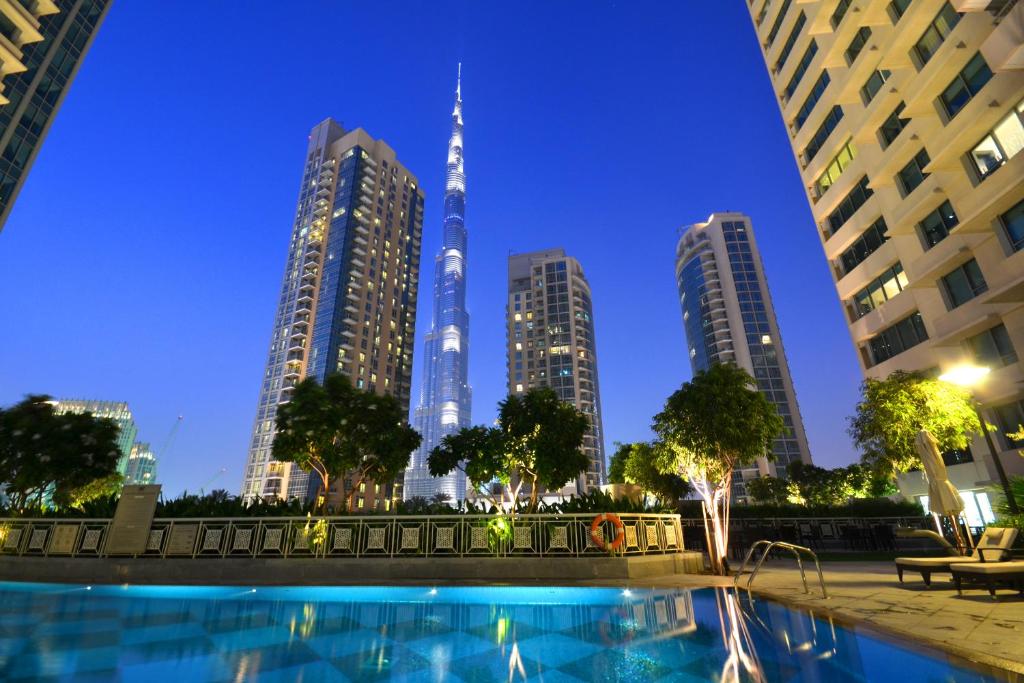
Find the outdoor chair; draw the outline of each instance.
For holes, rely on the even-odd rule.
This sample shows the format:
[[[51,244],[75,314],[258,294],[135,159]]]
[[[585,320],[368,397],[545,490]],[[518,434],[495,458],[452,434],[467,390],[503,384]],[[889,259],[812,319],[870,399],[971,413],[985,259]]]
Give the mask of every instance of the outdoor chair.
[[[896,558],[895,563],[899,579],[902,584],[904,570],[916,571],[920,573],[926,586],[930,586],[932,573],[952,572],[950,568],[953,564],[962,565],[973,563],[1000,563],[1009,557],[1010,549],[1017,537],[1019,530],[1012,528],[1004,528],[988,527],[982,535],[972,553],[967,556],[952,555],[943,557],[926,557],[918,558],[908,557]]]
[[[981,583],[986,587],[993,599],[996,599],[996,588],[1001,587],[1015,589],[1024,597],[1024,561],[1007,561],[1003,562],[974,562],[959,564],[952,564],[950,568],[955,585],[959,595],[963,594],[963,583]]]

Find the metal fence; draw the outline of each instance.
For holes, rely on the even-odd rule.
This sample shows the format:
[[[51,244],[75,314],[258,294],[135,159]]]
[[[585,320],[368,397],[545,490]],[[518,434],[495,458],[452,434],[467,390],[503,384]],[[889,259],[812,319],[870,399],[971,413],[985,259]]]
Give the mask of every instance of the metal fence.
[[[150,528],[146,550],[134,557],[188,558],[321,557],[563,557],[608,556],[603,541],[615,539],[619,530],[605,520],[591,533],[593,514],[538,514],[507,517],[488,515],[323,517],[155,519]],[[16,519],[0,519],[0,554],[23,556],[106,557],[105,546],[112,521],[105,519]],[[622,523],[622,540],[615,555],[650,555],[674,553],[683,550],[683,533],[678,514],[624,514],[617,515]]]
[[[858,552],[892,551],[928,547],[929,542],[916,539],[903,539],[896,536],[896,528],[932,528],[932,520],[928,517],[913,516],[909,517],[888,517],[742,518],[733,517],[730,521],[730,554],[740,558],[752,544],[760,540],[782,541],[809,547],[815,550]],[[706,550],[703,519],[697,518],[685,518],[681,520],[686,548]]]

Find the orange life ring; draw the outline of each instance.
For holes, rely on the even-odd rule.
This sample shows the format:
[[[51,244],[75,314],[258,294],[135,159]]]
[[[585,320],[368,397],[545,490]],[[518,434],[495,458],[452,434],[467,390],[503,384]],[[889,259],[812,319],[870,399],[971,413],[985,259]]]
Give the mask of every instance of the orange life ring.
[[[591,524],[591,538],[598,547],[608,550],[614,550],[621,546],[624,540],[624,526],[622,521],[615,513],[601,513],[594,518]],[[614,540],[609,543],[604,541],[603,537],[598,535],[598,531],[603,523],[607,521],[611,523],[615,528],[616,532]]]

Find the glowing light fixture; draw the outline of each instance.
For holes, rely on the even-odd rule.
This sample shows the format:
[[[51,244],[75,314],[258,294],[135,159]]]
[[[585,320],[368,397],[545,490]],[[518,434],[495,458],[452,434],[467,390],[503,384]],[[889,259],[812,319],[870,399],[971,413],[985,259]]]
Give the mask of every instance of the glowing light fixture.
[[[984,380],[991,370],[989,367],[966,364],[957,366],[942,374],[939,378],[942,381],[949,382],[964,387],[970,387],[975,386]]]

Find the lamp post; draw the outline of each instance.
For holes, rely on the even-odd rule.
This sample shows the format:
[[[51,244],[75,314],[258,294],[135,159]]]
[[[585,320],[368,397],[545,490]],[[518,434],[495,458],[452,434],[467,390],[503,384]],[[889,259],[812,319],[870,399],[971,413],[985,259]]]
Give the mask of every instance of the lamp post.
[[[980,408],[980,404],[972,392],[972,400],[979,422],[999,479],[1009,509],[1012,514],[1019,514],[1019,509],[1010,487],[1008,479]],[[940,380],[952,383],[965,388],[971,389],[981,383],[990,372],[990,368],[982,366],[964,365],[952,369],[939,377]]]

